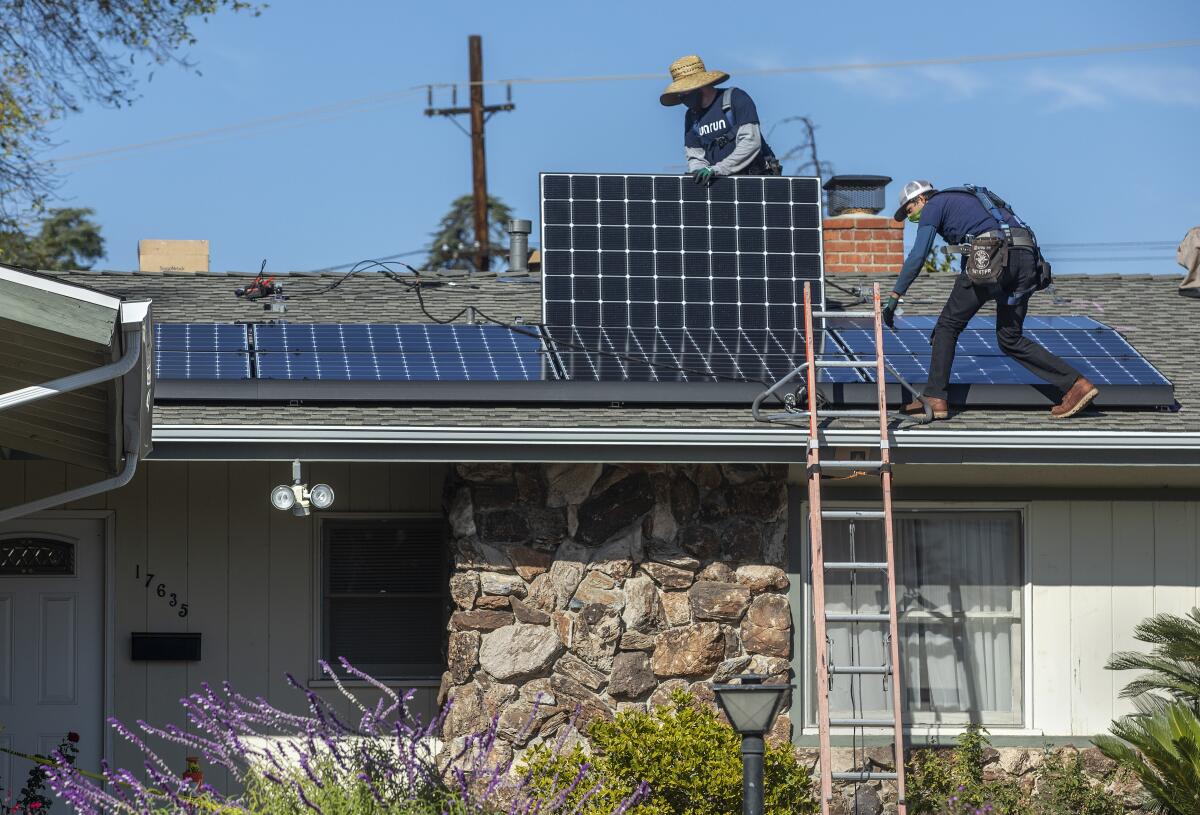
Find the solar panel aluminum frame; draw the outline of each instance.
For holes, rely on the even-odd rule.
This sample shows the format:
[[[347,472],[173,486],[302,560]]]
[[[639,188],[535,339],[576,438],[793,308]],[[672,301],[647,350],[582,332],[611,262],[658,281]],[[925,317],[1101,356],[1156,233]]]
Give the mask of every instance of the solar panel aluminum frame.
[[[435,382],[276,380],[167,380],[156,383],[155,403],[239,403],[404,404],[492,404],[632,406],[639,405],[741,406],[747,409],[765,385],[757,382],[637,382],[544,380],[540,381],[483,381]],[[829,401],[843,401],[857,385],[824,382],[818,389]]]

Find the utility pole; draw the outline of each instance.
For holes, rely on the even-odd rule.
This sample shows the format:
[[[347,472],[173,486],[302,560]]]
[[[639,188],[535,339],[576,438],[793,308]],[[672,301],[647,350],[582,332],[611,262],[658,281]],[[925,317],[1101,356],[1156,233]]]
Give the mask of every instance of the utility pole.
[[[507,103],[488,106],[484,104],[482,44],[480,35],[469,35],[469,107],[457,107],[457,85],[452,90],[452,108],[432,108],[432,87],[429,88],[429,105],[424,112],[428,117],[437,115],[451,117],[466,114],[470,116],[470,129],[474,210],[474,228],[476,243],[474,250],[474,266],[480,271],[487,271],[490,267],[491,250],[490,246],[487,208],[488,204],[485,135],[485,123],[493,113],[516,109],[511,100],[511,85],[507,87]]]

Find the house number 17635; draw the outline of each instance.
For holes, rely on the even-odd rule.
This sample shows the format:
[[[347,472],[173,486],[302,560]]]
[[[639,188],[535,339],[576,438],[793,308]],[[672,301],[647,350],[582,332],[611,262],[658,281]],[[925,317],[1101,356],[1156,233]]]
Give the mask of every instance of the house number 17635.
[[[135,579],[140,581],[144,579],[143,587],[148,591],[152,591],[158,597],[164,599],[169,607],[178,609],[177,613],[180,618],[188,617],[188,603],[179,601],[177,593],[169,591],[168,585],[163,582],[155,583],[156,574],[148,572],[143,573],[140,564],[135,564]]]

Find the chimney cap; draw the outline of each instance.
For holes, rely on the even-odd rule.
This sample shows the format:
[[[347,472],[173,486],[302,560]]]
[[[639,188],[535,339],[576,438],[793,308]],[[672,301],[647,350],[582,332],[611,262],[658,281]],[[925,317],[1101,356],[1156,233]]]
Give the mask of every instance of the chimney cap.
[[[890,177],[878,175],[835,175],[825,182],[825,189],[876,187],[884,187],[894,179]]]

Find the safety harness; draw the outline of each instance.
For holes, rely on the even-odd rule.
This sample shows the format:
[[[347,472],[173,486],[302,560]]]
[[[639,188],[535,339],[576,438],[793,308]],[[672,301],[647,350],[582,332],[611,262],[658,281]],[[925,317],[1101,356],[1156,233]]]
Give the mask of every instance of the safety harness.
[[[947,253],[961,253],[965,256],[964,272],[972,283],[979,285],[992,285],[998,280],[1008,263],[1008,253],[1011,248],[1031,249],[1035,254],[1037,261],[1037,274],[1034,287],[1013,292],[1008,301],[1014,304],[1033,292],[1046,288],[1052,281],[1050,265],[1042,256],[1033,230],[1019,218],[1008,203],[986,188],[968,184],[958,187],[943,189],[938,192],[961,192],[973,195],[997,224],[997,228],[980,234],[964,236],[961,244],[947,246]],[[1006,209],[1014,224],[1009,224],[1000,209]]]
[[[761,143],[759,154],[740,174],[755,175],[782,175],[782,166],[765,140],[760,135]],[[732,108],[732,98],[733,86],[723,89],[721,105],[723,118],[726,124],[726,132],[712,140],[719,150],[736,139],[736,133],[737,127]],[[700,139],[700,124],[699,116],[692,126],[692,132]]]

